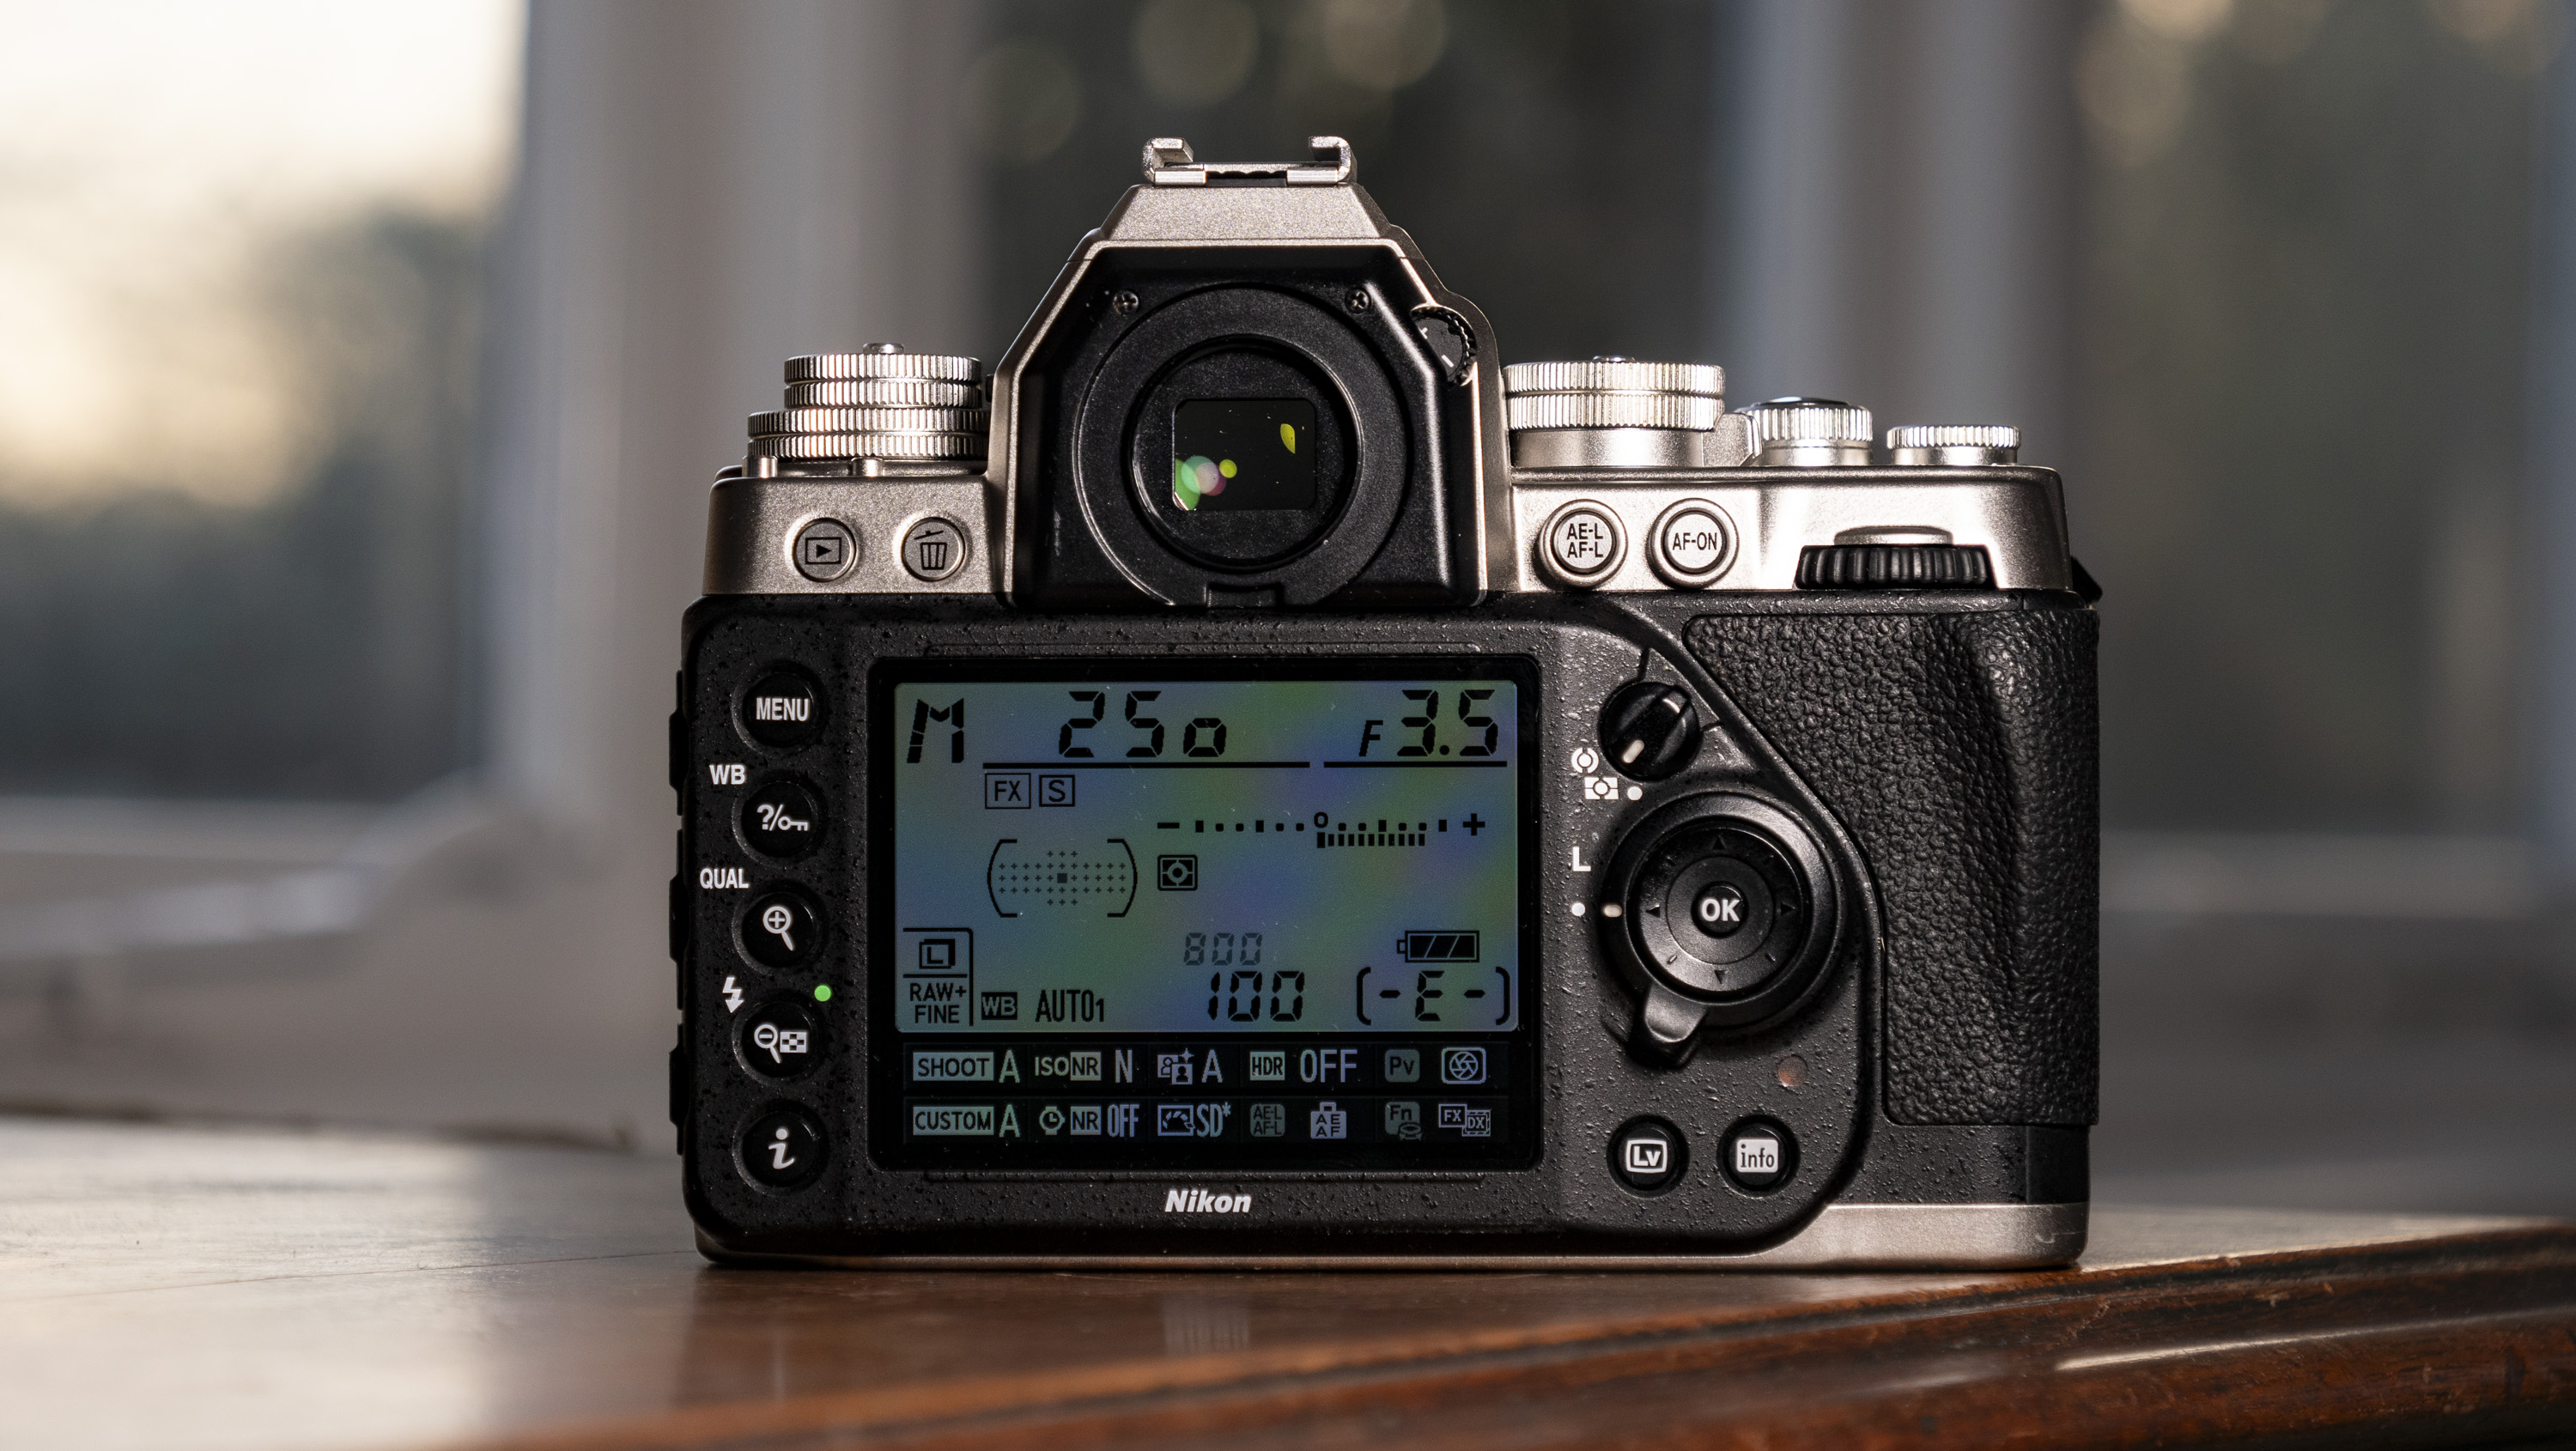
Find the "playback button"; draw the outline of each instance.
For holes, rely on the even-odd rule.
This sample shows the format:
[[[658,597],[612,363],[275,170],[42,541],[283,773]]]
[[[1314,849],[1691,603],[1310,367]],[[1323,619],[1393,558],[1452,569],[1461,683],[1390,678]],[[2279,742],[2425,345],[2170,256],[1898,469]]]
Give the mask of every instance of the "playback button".
[[[1658,1194],[1678,1182],[1687,1166],[1687,1142],[1679,1130],[1661,1118],[1643,1117],[1630,1120],[1613,1133],[1608,1144],[1612,1174],[1631,1191],[1647,1195]]]

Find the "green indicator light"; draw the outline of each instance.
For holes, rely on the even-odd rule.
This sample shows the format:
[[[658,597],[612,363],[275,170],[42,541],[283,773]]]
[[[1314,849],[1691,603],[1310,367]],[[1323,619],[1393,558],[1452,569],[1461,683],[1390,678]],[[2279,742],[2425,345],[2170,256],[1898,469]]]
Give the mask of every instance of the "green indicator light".
[[[813,991],[813,996],[817,1002],[827,1002],[832,998],[833,990],[829,984],[818,984]]]

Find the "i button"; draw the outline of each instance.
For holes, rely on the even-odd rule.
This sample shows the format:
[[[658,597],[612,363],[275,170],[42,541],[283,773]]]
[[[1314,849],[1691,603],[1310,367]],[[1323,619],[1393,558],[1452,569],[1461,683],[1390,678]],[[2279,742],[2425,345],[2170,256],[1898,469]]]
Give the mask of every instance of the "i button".
[[[739,1144],[740,1164],[749,1178],[772,1189],[794,1189],[811,1182],[824,1168],[827,1154],[824,1132],[812,1114],[795,1105],[781,1105],[760,1116],[745,1130]]]

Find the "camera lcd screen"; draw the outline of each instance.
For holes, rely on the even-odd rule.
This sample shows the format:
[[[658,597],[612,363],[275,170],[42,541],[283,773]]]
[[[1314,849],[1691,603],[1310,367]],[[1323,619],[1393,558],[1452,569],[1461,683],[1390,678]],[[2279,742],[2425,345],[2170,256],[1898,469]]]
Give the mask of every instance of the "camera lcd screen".
[[[881,1149],[915,1162],[1123,1162],[1136,1156],[1204,1163],[1505,1162],[1535,1145],[1531,986],[1523,955],[1533,844],[1524,828],[1526,720],[1535,698],[1523,664],[1485,660],[1179,671],[1168,661],[1073,671],[913,666],[875,686],[879,836],[875,998]]]
[[[1175,410],[1171,500],[1182,510],[1192,512],[1229,512],[1312,509],[1316,501],[1316,412],[1312,403],[1299,399],[1229,400],[1184,401]]]

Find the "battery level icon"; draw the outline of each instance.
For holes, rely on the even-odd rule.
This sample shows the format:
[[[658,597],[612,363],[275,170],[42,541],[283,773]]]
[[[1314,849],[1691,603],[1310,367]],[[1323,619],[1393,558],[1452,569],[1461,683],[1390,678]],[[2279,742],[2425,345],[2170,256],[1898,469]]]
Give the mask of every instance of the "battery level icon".
[[[1404,961],[1415,963],[1474,963],[1480,959],[1480,933],[1472,931],[1443,931],[1413,930],[1400,935],[1397,952]]]

